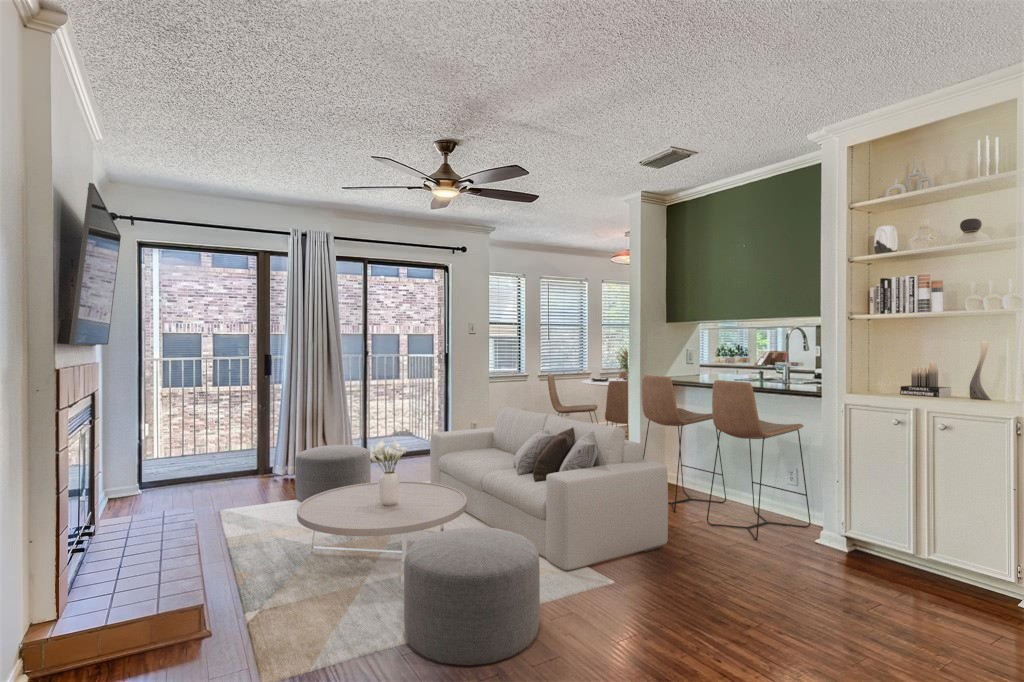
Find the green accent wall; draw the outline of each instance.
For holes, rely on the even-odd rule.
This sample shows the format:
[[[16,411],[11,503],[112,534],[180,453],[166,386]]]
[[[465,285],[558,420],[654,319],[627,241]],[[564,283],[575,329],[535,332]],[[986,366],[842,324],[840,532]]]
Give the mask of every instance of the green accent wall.
[[[669,206],[667,210],[667,322],[681,322],[815,316],[820,316],[820,165],[814,165]]]

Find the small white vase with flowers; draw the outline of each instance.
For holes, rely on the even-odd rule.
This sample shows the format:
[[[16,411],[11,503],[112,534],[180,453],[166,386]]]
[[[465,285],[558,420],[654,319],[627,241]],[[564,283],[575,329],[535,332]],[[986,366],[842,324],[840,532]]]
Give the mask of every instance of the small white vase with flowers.
[[[380,441],[372,448],[370,456],[371,462],[376,463],[381,469],[383,473],[379,485],[379,493],[380,501],[383,506],[390,506],[397,505],[399,501],[400,484],[396,471],[397,463],[407,451],[395,441],[390,444]]]

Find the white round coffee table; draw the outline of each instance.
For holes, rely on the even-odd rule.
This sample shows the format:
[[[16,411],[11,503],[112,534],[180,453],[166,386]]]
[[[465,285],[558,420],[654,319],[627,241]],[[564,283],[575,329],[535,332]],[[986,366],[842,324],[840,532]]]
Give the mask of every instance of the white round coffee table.
[[[380,503],[377,483],[358,484],[325,491],[303,501],[297,511],[297,521],[314,532],[310,548],[323,550],[367,552],[402,555],[403,562],[407,544],[407,534],[413,532],[439,526],[460,516],[466,508],[467,500],[463,493],[453,488],[427,482],[400,482],[399,504],[387,507]],[[402,535],[402,550],[357,548],[315,545],[316,532],[344,536],[379,536]]]

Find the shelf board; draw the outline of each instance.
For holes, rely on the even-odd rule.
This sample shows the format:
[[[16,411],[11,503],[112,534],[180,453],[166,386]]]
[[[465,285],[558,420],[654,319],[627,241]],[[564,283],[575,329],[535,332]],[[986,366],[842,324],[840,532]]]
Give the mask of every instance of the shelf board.
[[[886,211],[938,202],[1010,188],[1017,183],[1019,171],[1008,171],[1002,173],[950,183],[912,192],[852,203],[849,209],[868,213]]]
[[[927,319],[949,317],[966,317],[1012,315],[1023,312],[1019,310],[1001,310],[981,310],[977,311],[957,310],[944,311],[940,312],[916,313],[865,314],[849,314],[849,320],[883,320],[906,319]]]
[[[871,263],[880,261],[899,260],[908,260],[991,251],[1015,249],[1019,241],[1019,237],[1008,237],[961,244],[952,244],[928,248],[852,257],[848,260],[852,263]]]

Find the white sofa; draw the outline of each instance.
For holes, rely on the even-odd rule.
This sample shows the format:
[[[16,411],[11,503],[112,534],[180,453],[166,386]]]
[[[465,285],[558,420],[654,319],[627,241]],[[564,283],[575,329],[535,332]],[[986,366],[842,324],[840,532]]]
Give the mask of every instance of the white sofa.
[[[667,502],[664,464],[644,461],[640,444],[626,441],[622,429],[521,410],[505,409],[499,413],[494,428],[434,433],[431,440],[431,481],[459,489],[468,497],[467,511],[490,526],[513,531],[531,540],[541,555],[565,571],[626,555],[663,546],[667,541]],[[546,481],[534,482],[532,474],[517,475],[513,465],[513,454],[534,434],[542,430],[557,433],[573,428],[576,438],[593,431],[598,444],[598,459],[595,467],[551,474]]]

